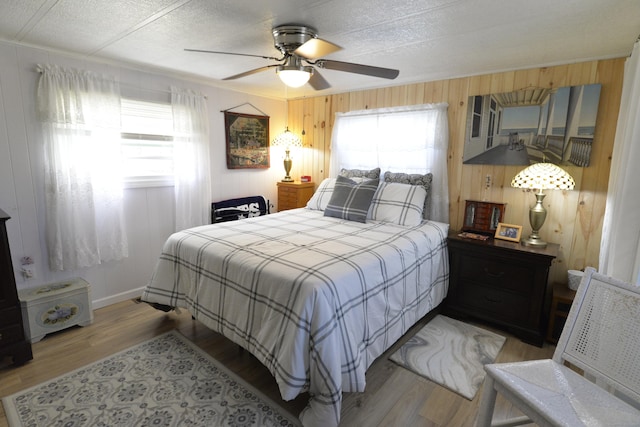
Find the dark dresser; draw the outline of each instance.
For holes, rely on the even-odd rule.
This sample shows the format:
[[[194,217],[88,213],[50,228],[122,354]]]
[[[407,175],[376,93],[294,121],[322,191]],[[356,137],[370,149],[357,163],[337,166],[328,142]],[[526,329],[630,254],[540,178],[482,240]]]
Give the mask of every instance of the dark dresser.
[[[461,238],[455,232],[448,236],[448,246],[450,261],[450,281],[448,293],[444,306],[444,312],[459,317],[469,316],[483,320],[509,331],[527,343],[542,346],[545,338],[549,317],[552,289],[548,281],[549,269],[553,260],[558,255],[559,245],[550,243],[542,249],[523,246],[519,243],[493,239],[484,241]]]
[[[24,331],[20,302],[18,296],[6,228],[6,221],[11,219],[4,211],[0,210],[0,358],[7,356],[11,356],[15,364],[20,365],[32,359],[32,354],[31,345],[26,339]]]

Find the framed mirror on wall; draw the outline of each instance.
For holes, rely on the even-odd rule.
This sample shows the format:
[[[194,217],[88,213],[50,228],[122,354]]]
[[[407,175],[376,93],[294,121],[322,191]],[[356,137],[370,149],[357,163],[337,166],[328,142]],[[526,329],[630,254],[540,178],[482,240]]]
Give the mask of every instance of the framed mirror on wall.
[[[536,88],[504,93],[470,96],[468,102],[467,120],[463,159],[463,164],[520,165],[528,165],[541,162],[554,163],[560,165],[589,166],[594,137],[601,84],[556,88]]]

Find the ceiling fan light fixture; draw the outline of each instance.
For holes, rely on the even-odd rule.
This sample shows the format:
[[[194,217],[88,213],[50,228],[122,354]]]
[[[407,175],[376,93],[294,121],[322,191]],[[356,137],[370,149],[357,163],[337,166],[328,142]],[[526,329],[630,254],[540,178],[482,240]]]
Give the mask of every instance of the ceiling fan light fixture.
[[[295,88],[300,87],[308,82],[310,78],[313,73],[313,67],[308,66],[281,65],[277,67],[276,71],[282,82],[289,87]]]

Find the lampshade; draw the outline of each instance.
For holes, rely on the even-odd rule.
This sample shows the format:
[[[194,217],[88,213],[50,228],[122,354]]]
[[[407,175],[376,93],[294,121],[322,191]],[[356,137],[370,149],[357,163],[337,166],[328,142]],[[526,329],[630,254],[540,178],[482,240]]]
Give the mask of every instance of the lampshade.
[[[313,73],[313,68],[309,66],[279,65],[276,71],[278,75],[284,84],[290,87],[296,88],[301,86],[308,82],[310,78]]]
[[[295,134],[288,130],[288,126],[285,131],[277,135],[272,141],[271,145],[274,146],[283,147],[288,150],[292,147],[302,147],[302,142],[300,138]]]
[[[571,190],[575,188],[575,181],[570,175],[561,168],[554,164],[550,163],[536,163],[524,169],[512,179],[511,186],[516,188],[533,189],[539,190],[548,189]]]
[[[543,190],[547,189],[572,190],[575,186],[575,182],[573,178],[561,168],[554,164],[550,163],[538,163],[525,168],[514,177],[511,183],[512,187],[519,188],[540,190],[535,194],[536,202],[529,210],[529,216],[532,232],[528,239],[522,241],[522,245],[543,248],[548,244],[540,238],[539,232],[546,218],[547,212],[543,205],[544,195]]]

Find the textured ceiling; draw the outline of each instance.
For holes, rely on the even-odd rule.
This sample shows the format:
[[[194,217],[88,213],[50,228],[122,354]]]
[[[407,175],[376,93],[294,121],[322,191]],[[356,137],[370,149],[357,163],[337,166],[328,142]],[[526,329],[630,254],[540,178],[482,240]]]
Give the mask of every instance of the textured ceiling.
[[[627,56],[640,32],[640,0],[262,0],[0,0],[0,39],[70,53],[89,58],[121,61],[209,80],[213,84],[241,91],[279,98],[309,96],[456,77],[598,59]],[[341,46],[342,50],[329,55],[327,59],[399,69],[401,74],[394,81],[331,70],[320,70],[332,87],[319,93],[307,85],[297,89],[285,88],[272,69],[233,81],[221,81],[226,77],[276,62],[259,58],[187,52],[183,48],[211,50],[270,56],[280,56],[273,44],[271,29],[275,26],[293,23],[316,27],[319,37]]]

